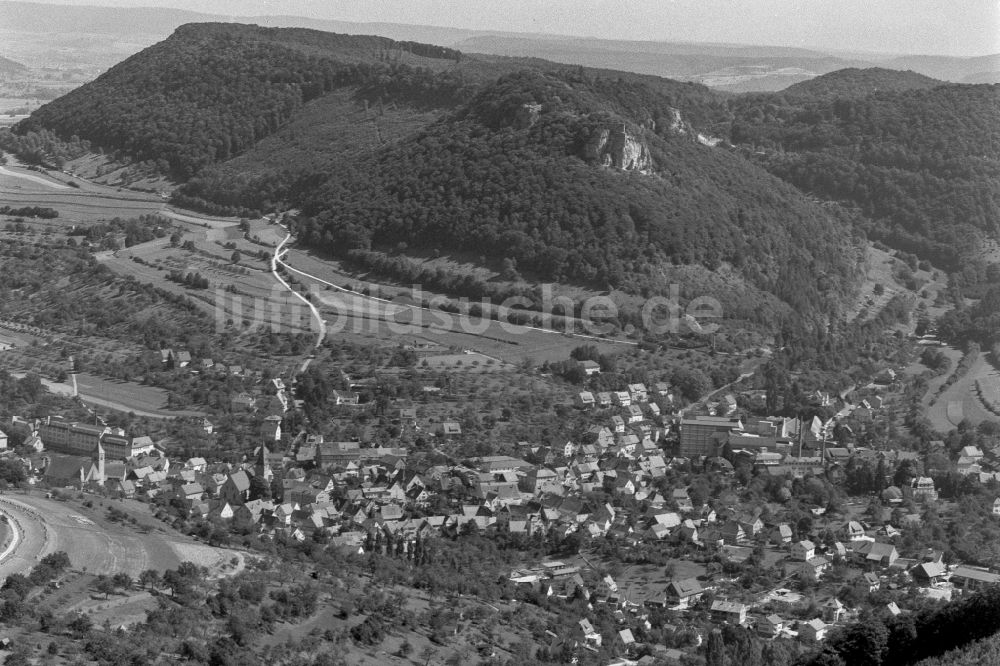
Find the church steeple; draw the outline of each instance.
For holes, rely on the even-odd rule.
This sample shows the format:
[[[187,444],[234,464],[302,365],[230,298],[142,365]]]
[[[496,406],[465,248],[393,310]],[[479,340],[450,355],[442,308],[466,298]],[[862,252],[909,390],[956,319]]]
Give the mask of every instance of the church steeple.
[[[93,454],[93,461],[97,468],[97,478],[93,480],[102,485],[104,484],[106,479],[105,470],[105,451],[99,439],[98,441]]]
[[[273,473],[268,462],[269,451],[266,446],[262,443],[257,451],[257,455],[254,467],[254,475],[267,481],[270,482],[273,477]]]

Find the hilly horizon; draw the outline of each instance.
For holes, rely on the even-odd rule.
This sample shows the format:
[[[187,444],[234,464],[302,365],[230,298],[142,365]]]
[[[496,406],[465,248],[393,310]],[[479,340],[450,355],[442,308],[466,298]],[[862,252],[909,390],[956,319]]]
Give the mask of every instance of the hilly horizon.
[[[456,28],[377,22],[363,23],[282,15],[262,16],[231,16],[175,9],[84,6],[62,6],[25,2],[4,2],[4,22],[0,29],[14,48],[29,54],[31,59],[52,57],[51,49],[66,35],[66,52],[105,67],[129,54],[128,45],[148,46],[168,36],[176,27],[189,22],[229,22],[258,24],[264,27],[298,27],[348,34],[380,35],[399,41],[413,41],[491,55],[526,57],[696,81],[731,92],[773,91],[841,68],[878,66],[902,70],[910,69],[929,76],[955,82],[993,82],[1000,79],[1000,54],[969,58],[931,55],[922,56],[869,53],[848,54],[817,48],[744,44],[643,41]],[[79,49],[78,34],[115,36],[117,42],[104,42],[107,52]],[[45,34],[43,42],[31,37]]]

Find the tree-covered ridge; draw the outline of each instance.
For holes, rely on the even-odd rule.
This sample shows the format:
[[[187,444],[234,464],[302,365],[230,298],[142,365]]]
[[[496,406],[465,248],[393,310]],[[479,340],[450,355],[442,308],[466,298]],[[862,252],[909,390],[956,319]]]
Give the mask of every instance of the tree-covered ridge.
[[[444,103],[460,88],[460,82],[419,68],[385,62],[394,48],[420,51],[423,57],[459,57],[457,52],[374,37],[356,37],[305,30],[283,30],[219,24],[182,25],[170,38],[118,64],[101,77],[38,109],[17,127],[18,134],[49,128],[64,138],[75,136],[133,159],[157,161],[161,170],[187,180],[207,165],[233,157],[273,133],[286,122],[307,102],[337,87],[352,83],[377,96],[388,90],[413,98],[432,96]]]
[[[945,84],[945,82],[911,71],[903,71],[875,67],[866,69],[848,68],[837,70],[790,86],[782,91],[783,96],[800,96],[816,98],[823,97],[831,97],[852,98],[863,97],[878,91],[902,91],[916,89],[930,89]]]
[[[692,131],[692,124],[701,128],[725,121],[731,117],[724,97],[704,86],[651,77],[621,76],[616,72],[557,66],[547,63],[548,67],[524,68],[509,73],[482,87],[465,108],[465,115],[472,116],[493,129],[512,124],[524,102],[541,104],[544,111],[604,112],[616,114],[634,123],[655,129],[658,134],[677,133],[678,127]]]
[[[764,166],[774,174],[811,193],[857,206],[869,221],[867,234],[953,270],[984,235],[995,236],[1000,230],[1000,87],[993,85],[945,85],[930,89],[875,93],[862,98],[797,98],[768,95],[744,97],[730,103],[735,116],[730,132],[733,143],[753,147]]]
[[[580,282],[637,292],[658,285],[659,266],[699,264],[713,270],[728,265],[748,283],[772,292],[800,311],[814,311],[832,304],[854,284],[852,240],[844,225],[794,190],[729,152],[700,145],[687,134],[647,129],[607,110],[609,105],[588,87],[579,90],[554,75],[526,73],[504,77],[450,117],[335,176],[307,202],[300,235],[305,242],[342,254],[354,248],[387,247],[401,243],[429,249],[455,250],[512,259],[519,269],[545,280]],[[632,138],[647,148],[653,164],[650,175],[600,167],[588,149],[603,130],[617,131],[624,125]],[[534,122],[512,122],[524,103],[542,104]]]

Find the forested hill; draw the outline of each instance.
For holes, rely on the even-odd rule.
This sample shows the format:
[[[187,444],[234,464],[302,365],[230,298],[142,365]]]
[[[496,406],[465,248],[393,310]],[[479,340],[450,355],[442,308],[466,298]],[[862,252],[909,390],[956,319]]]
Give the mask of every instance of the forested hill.
[[[462,56],[459,52],[441,47],[394,41],[379,37],[339,35],[304,29],[277,29],[229,24],[192,24],[179,27],[171,37],[121,62],[99,78],[38,109],[15,129],[20,133],[49,128],[65,138],[77,136],[101,147],[140,160],[156,160],[161,170],[186,180],[208,165],[241,153],[288,122],[304,104],[337,87],[350,85],[377,87],[393,83],[401,95],[410,94],[416,102],[425,97],[445,104],[461,92],[462,82],[446,75],[434,76],[430,68],[444,69]],[[407,74],[384,82],[382,72],[394,69]],[[393,65],[404,58],[408,66]]]
[[[771,172],[810,193],[856,207],[865,215],[868,236],[928,259],[943,268],[955,269],[979,247],[984,236],[997,237],[1000,227],[1000,85],[968,85],[948,84],[926,89],[882,90],[861,97],[769,95],[745,96],[731,100],[731,140],[750,149],[746,152]]]
[[[456,250],[513,260],[518,268],[542,279],[592,284],[635,292],[665,289],[670,266],[690,266],[723,271],[741,284],[776,295],[802,314],[833,308],[854,285],[855,253],[849,227],[793,189],[725,149],[701,145],[681,113],[673,113],[661,98],[658,110],[637,90],[634,95],[606,97],[608,82],[578,72],[546,73],[527,71],[504,76],[450,115],[411,137],[341,170],[306,201],[299,235],[307,242],[338,253],[403,245],[427,249]]]
[[[447,49],[311,31],[214,24],[181,26],[170,38],[119,64],[95,81],[43,107],[17,128],[20,133],[46,129],[142,160],[153,160],[187,183],[179,198],[184,203],[224,202],[233,207],[302,206],[309,216],[300,227],[302,240],[340,253],[406,246],[509,259],[527,276],[647,294],[664,292],[672,281],[681,281],[689,294],[728,291],[727,313],[740,309],[761,319],[779,311],[805,314],[834,311],[856,285],[857,244],[849,224],[723,146],[709,147],[696,140],[700,132],[730,123],[729,98],[701,86],[653,77],[502,58],[468,56]],[[355,125],[338,128],[341,134],[374,134],[375,142],[322,136],[318,129],[347,113],[351,99],[363,118]],[[385,124],[392,117],[403,130]]]
[[[786,97],[809,97],[818,98],[825,97],[854,98],[863,97],[879,91],[898,91],[933,88],[945,84],[941,81],[912,71],[902,71],[879,68],[860,69],[856,68],[847,68],[825,74],[790,86],[781,92]]]

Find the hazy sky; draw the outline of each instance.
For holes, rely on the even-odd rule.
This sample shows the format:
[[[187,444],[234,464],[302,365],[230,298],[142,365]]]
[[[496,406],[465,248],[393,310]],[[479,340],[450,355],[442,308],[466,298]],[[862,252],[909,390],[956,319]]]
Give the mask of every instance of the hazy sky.
[[[1000,53],[1000,0],[41,0],[49,3],[114,6],[168,6],[212,13],[244,16],[279,14],[362,22],[388,22],[504,31],[553,33],[620,39],[729,42],[882,52],[969,55]]]

